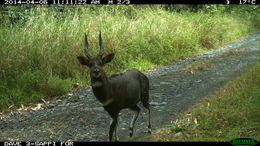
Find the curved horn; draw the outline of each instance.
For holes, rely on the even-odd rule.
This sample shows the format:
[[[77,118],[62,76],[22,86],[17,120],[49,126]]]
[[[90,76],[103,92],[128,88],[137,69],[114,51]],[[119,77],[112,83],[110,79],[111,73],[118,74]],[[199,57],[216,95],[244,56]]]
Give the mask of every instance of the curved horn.
[[[92,58],[91,54],[89,53],[88,46],[87,33],[85,33],[85,43],[84,50],[85,54],[88,58]]]
[[[104,49],[102,39],[101,32],[100,30],[99,37],[99,42],[100,50],[98,55],[102,58],[102,57],[104,53]]]

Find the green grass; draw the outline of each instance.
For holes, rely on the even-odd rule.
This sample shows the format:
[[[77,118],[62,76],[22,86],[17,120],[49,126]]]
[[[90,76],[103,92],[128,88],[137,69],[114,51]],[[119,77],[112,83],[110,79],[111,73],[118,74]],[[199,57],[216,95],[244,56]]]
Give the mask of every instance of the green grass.
[[[52,7],[42,6],[38,6],[27,12],[26,21],[19,21],[13,23],[7,19],[2,19],[0,30],[0,105],[0,111],[8,110],[8,107],[18,108],[21,104],[26,105],[31,102],[37,102],[42,98],[49,99],[55,96],[61,95],[73,90],[76,83],[82,86],[89,86],[89,77],[85,77],[88,71],[86,67],[81,66],[75,57],[83,54],[84,36],[84,32],[89,32],[89,43],[92,54],[98,53],[98,31],[102,31],[105,48],[105,52],[114,52],[116,55],[114,60],[104,68],[110,74],[121,71],[132,66],[143,71],[152,68],[202,52],[241,38],[259,29],[259,17],[255,17],[257,13],[252,14],[234,13],[229,13],[185,12],[179,13],[167,11],[160,5],[116,6],[73,6],[67,7],[64,12],[53,11]],[[15,7],[8,6],[14,10]]]
[[[149,141],[229,141],[234,138],[245,137],[250,137],[255,139],[259,141],[260,139],[259,131],[260,131],[259,119],[260,115],[259,111],[260,109],[260,61],[256,66],[246,73],[235,79],[229,82],[224,86],[219,89],[212,94],[207,97],[203,98],[201,102],[184,112],[179,115],[175,121],[161,129],[156,131],[153,135],[146,137],[140,140]]]

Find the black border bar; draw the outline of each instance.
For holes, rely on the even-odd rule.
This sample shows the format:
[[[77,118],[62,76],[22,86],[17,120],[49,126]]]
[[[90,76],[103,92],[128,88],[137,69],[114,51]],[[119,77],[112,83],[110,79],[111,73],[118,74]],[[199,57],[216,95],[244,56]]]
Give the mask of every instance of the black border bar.
[[[112,145],[118,144],[121,145],[122,143],[125,145],[130,144],[128,145],[133,145],[133,143],[128,142],[0,142],[0,146],[78,146],[91,144],[89,145],[98,145],[103,144],[107,146]],[[201,146],[205,145],[209,146],[208,145],[214,146],[215,145],[233,146],[228,142],[134,142],[135,146],[137,144],[144,145],[142,144],[149,145],[157,144],[166,145],[186,145],[184,144],[193,145],[201,145]]]
[[[73,5],[84,5],[89,4],[87,5],[104,4],[108,4],[117,5],[124,4],[122,5],[133,4],[239,4],[243,5],[247,4],[252,5],[259,4],[259,2],[260,0],[4,0],[0,2],[2,3],[1,4],[13,5],[30,4],[54,4]]]

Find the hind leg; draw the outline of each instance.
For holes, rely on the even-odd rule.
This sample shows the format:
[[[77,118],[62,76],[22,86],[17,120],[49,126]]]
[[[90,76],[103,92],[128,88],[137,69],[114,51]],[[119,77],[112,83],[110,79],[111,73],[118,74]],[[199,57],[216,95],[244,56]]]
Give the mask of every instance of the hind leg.
[[[149,94],[147,99],[146,97],[147,100],[143,101],[142,100],[143,105],[148,111],[148,133],[152,134],[151,133],[151,121],[150,108],[149,99],[148,101],[149,97]]]
[[[128,136],[132,137],[133,135],[133,129],[138,116],[140,111],[140,108],[136,105],[130,108],[130,109],[134,111],[134,115],[130,124],[130,129],[129,127],[130,133],[130,135]]]

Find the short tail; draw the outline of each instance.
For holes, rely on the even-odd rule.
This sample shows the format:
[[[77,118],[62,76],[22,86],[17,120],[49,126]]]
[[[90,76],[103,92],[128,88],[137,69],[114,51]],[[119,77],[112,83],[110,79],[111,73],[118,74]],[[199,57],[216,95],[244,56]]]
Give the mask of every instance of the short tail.
[[[143,103],[144,107],[148,107],[149,105],[149,80],[142,72],[140,76],[141,93],[141,102]]]

